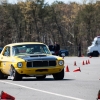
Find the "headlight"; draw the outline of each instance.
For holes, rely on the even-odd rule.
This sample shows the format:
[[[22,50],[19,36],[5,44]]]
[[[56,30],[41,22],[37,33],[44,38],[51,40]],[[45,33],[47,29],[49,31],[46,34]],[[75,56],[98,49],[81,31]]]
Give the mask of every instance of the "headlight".
[[[60,66],[64,64],[64,61],[60,60],[62,61],[59,61],[58,63]]]
[[[22,63],[20,62],[16,65],[20,68],[22,67]]]

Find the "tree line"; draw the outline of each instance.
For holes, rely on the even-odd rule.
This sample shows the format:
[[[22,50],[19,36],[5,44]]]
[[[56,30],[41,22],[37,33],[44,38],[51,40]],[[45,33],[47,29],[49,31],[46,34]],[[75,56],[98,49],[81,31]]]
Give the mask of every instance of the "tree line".
[[[17,3],[13,4],[7,2],[9,1],[5,0],[5,2],[1,2],[0,5],[0,46],[2,47],[7,44],[11,43],[20,42],[34,42],[36,41],[46,43],[47,45],[52,44],[56,41],[56,42],[60,44],[61,48],[66,49],[68,49],[71,53],[75,55],[77,50],[78,45],[81,44],[83,54],[86,54],[87,47],[90,45],[94,37],[95,37],[98,35],[100,35],[100,10],[100,2],[92,3],[84,4],[86,3],[80,4],[73,2],[71,2],[68,4],[65,3],[60,1],[56,1],[51,4],[45,3],[44,0],[28,0],[24,1],[24,2],[20,0]]]

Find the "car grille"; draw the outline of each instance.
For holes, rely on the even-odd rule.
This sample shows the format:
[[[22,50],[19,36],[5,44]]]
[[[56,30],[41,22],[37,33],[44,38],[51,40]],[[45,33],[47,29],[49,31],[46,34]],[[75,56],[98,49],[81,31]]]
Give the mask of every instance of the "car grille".
[[[30,61],[32,62],[27,62],[27,67],[45,67],[52,66],[56,66],[56,61]]]

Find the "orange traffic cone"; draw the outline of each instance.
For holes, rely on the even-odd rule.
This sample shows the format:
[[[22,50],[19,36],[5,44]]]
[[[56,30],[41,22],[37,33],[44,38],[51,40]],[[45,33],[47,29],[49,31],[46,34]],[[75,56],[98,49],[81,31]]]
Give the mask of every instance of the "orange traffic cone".
[[[88,64],[90,64],[90,61],[88,59]]]
[[[76,72],[80,71],[81,73],[80,67],[76,69],[72,72]]]
[[[82,65],[85,65],[84,61],[83,60]]]
[[[100,89],[98,92],[97,100],[100,100]]]
[[[76,60],[74,63],[74,66],[78,66],[76,64]]]
[[[67,65],[66,70],[66,72],[69,72],[69,69]]]
[[[12,96],[2,91],[1,94],[1,100],[15,100],[15,97]]]
[[[87,60],[86,59],[86,64],[88,64]]]
[[[62,57],[63,59],[65,58],[63,57]]]
[[[91,58],[92,58],[92,56],[88,56]]]
[[[80,56],[83,57],[84,57],[84,55]]]

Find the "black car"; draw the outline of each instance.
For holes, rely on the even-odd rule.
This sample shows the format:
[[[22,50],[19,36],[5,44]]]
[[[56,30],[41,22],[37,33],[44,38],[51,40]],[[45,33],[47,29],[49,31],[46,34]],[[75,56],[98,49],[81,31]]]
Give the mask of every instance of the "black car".
[[[68,56],[69,56],[69,54],[68,50],[62,49],[63,50],[59,50],[59,56],[63,57]]]
[[[1,46],[0,49],[0,54],[3,48]]]

